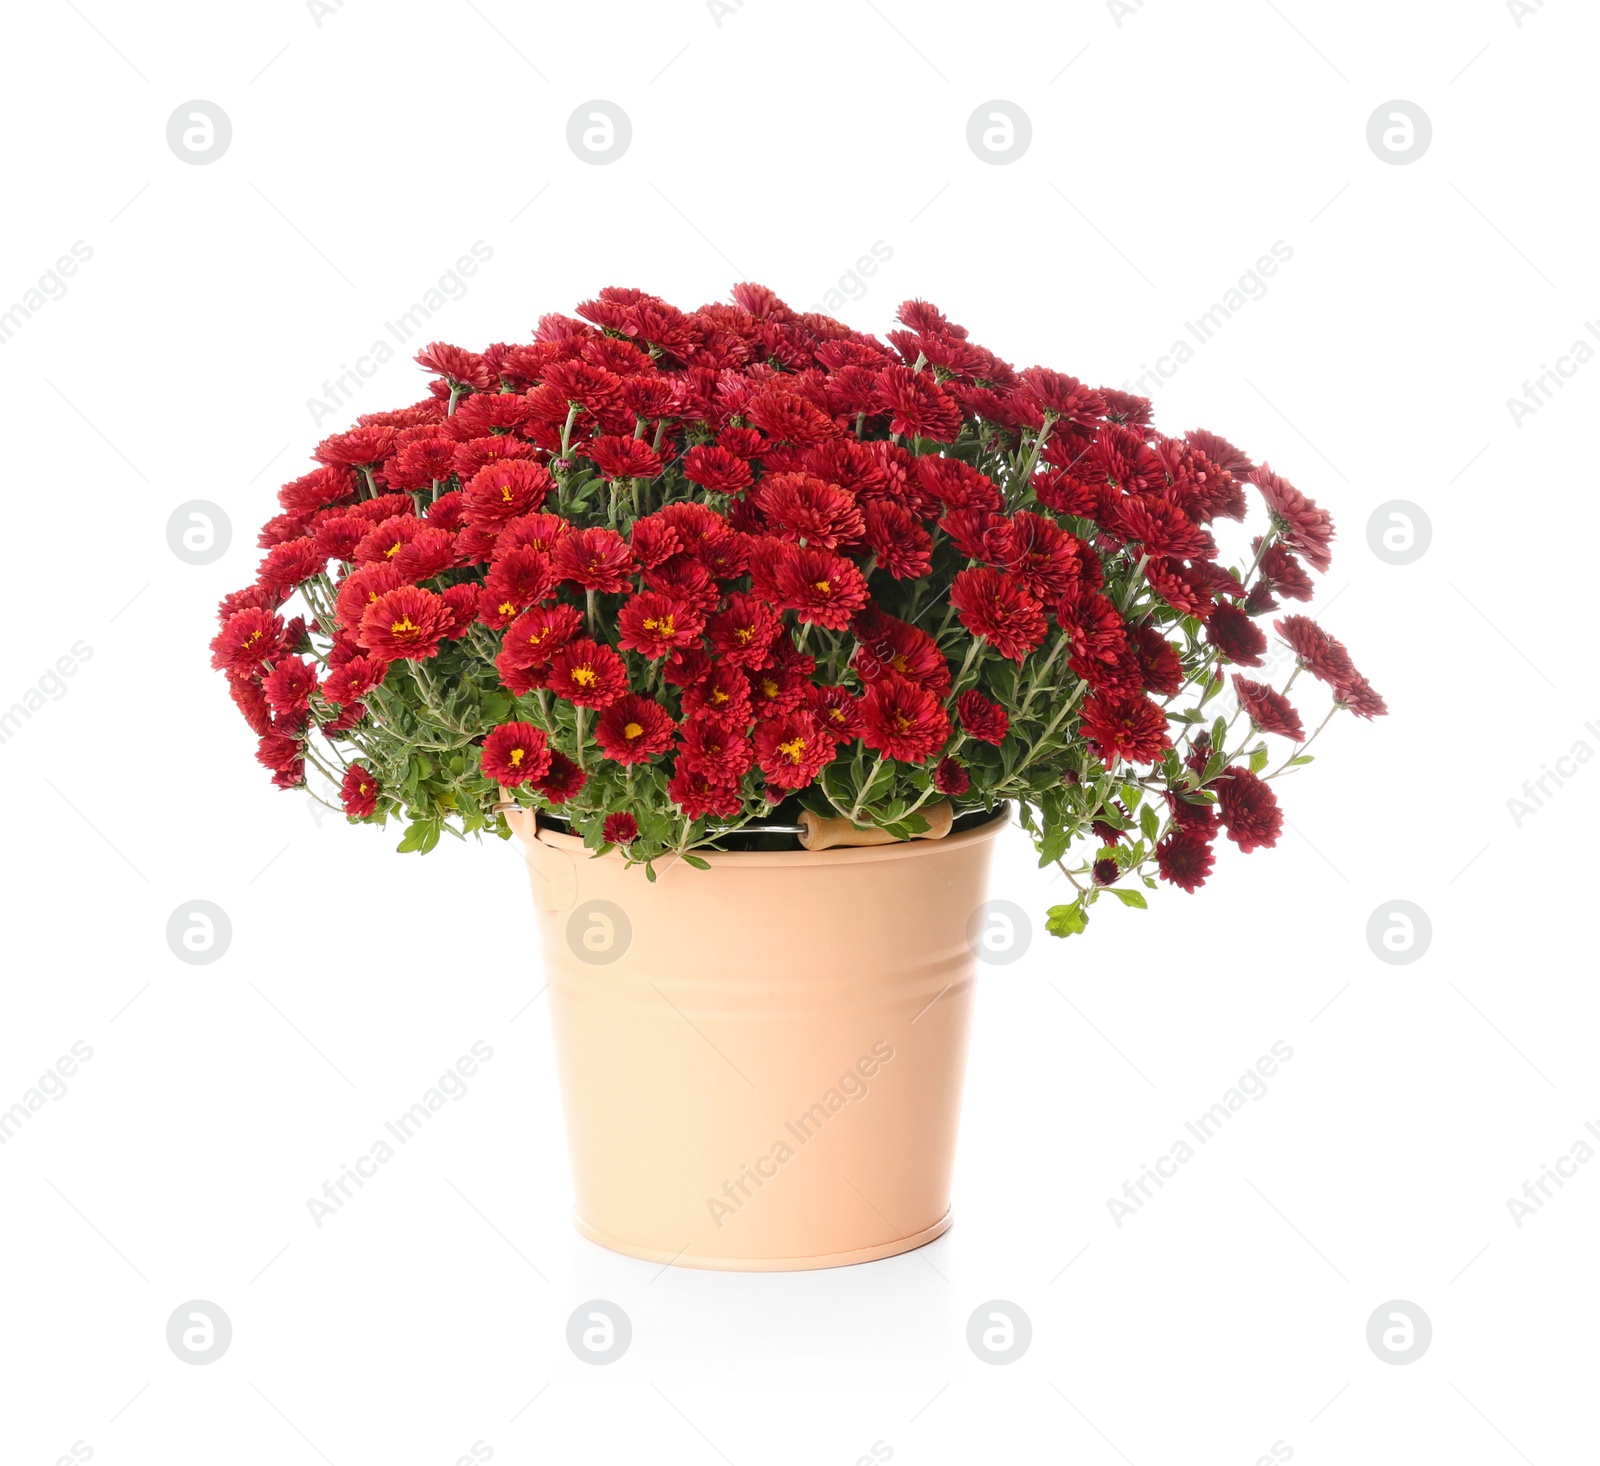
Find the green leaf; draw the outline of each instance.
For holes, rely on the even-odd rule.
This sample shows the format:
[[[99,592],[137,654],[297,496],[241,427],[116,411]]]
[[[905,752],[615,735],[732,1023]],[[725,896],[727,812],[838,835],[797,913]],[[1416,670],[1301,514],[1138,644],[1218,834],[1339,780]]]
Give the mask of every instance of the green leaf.
[[[1068,905],[1058,905],[1048,909],[1046,927],[1050,934],[1061,937],[1084,933],[1089,919],[1079,901]]]
[[[1144,896],[1139,892],[1135,890],[1112,886],[1108,888],[1110,894],[1118,898],[1124,906],[1142,909],[1147,909],[1148,904]]]
[[[1211,728],[1211,741],[1213,748],[1220,752],[1226,747],[1227,733],[1227,722],[1219,715],[1214,721]]]
[[[1252,773],[1258,773],[1265,767],[1269,760],[1269,755],[1266,747],[1262,746],[1252,751],[1249,761],[1249,768]]]
[[[1293,767],[1309,764],[1315,761],[1315,756],[1307,754],[1302,754],[1290,760],[1288,766]]]
[[[1158,835],[1160,821],[1153,805],[1146,804],[1140,812],[1140,820],[1141,830],[1147,840],[1154,841]]]
[[[693,854],[686,853],[683,857],[685,862],[694,868],[702,871],[711,869],[709,862],[701,857]]]

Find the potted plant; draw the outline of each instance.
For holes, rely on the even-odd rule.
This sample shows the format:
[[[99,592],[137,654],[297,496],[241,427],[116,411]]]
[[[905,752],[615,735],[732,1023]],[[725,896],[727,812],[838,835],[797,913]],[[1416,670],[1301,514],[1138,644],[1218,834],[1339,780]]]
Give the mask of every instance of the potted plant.
[[[927,303],[907,302],[886,342],[742,284],[728,303],[684,313],[638,290],[607,289],[571,317],[546,315],[529,344],[427,348],[428,394],[408,408],[368,415],[316,448],[317,467],[282,488],[255,583],[225,599],[212,651],[276,785],[299,789],[320,772],[353,822],[405,825],[400,851],[426,853],[447,833],[522,837],[539,914],[582,1231],[618,1251],[683,1265],[778,1270],[865,1260],[914,1247],[944,1231],[989,850],[1009,810],[1076,891],[1046,922],[1058,937],[1083,932],[1104,899],[1140,908],[1159,879],[1191,894],[1206,881],[1223,839],[1247,854],[1278,839],[1276,786],[1340,709],[1366,719],[1386,711],[1341,644],[1302,613],[1274,621],[1291,670],[1281,690],[1249,677],[1269,648],[1260,620],[1310,594],[1329,559],[1330,517],[1283,478],[1210,432],[1157,433],[1148,401],[1041,368],[1014,371]],[[1308,735],[1288,687],[1322,683],[1326,710]],[[1223,521],[1246,521],[1253,493],[1266,513],[1222,548]]]

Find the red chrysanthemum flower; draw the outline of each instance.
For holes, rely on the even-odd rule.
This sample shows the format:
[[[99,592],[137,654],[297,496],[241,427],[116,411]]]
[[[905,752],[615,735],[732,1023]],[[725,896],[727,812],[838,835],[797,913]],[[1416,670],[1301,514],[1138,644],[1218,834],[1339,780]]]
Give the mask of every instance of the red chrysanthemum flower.
[[[781,629],[781,621],[768,603],[749,593],[735,592],[728,597],[726,608],[710,617],[706,625],[706,635],[714,652],[731,666],[756,667],[764,663],[771,645]]]
[[[870,607],[857,618],[852,627],[859,644],[850,664],[867,684],[886,676],[898,676],[922,685],[941,699],[950,691],[952,676],[948,663],[933,636],[913,625]]]
[[[863,510],[863,534],[879,565],[895,579],[915,580],[925,575],[931,570],[933,542],[928,530],[902,505],[890,502],[869,502]]]
[[[551,563],[559,579],[576,583],[585,589],[608,593],[618,593],[627,587],[634,568],[631,552],[626,541],[614,531],[606,528],[586,528],[574,530],[560,538],[554,546]]]
[[[759,508],[772,532],[781,538],[831,550],[842,544],[859,542],[864,532],[863,517],[852,496],[842,489],[806,473],[769,473],[746,501]]]
[[[909,763],[923,763],[943,746],[950,736],[950,722],[939,699],[922,686],[898,677],[887,677],[870,685],[862,699],[861,708],[863,723],[862,740],[866,746],[890,758]]]
[[[514,787],[543,779],[550,769],[551,753],[546,734],[535,725],[524,722],[510,722],[498,726],[486,736],[481,749],[481,766],[485,776],[505,787]]]
[[[602,825],[602,837],[605,842],[623,846],[629,845],[639,837],[639,827],[637,819],[633,814],[625,811],[616,811],[607,815]]]
[[[961,726],[967,735],[977,741],[997,746],[1003,742],[1009,730],[1009,718],[1005,709],[992,702],[975,690],[961,692],[956,701],[956,709]]]
[[[1247,768],[1235,765],[1225,769],[1213,787],[1217,795],[1219,824],[1244,853],[1248,853],[1259,847],[1272,848],[1283,827],[1283,817],[1270,786]]]
[[[569,641],[552,658],[547,681],[548,687],[577,706],[603,708],[624,694],[627,684],[626,668],[615,650],[586,638]]]
[[[1274,628],[1295,653],[1301,664],[1319,680],[1336,688],[1358,675],[1348,652],[1343,643],[1326,632],[1311,618],[1299,615],[1293,615],[1274,622]]]
[[[1040,515],[1022,511],[984,533],[984,557],[994,566],[1017,577],[1030,595],[1045,603],[1088,581],[1085,562],[1094,556],[1089,547]]]
[[[383,594],[401,587],[406,583],[404,578],[391,563],[363,566],[353,571],[340,582],[335,598],[335,614],[340,626],[353,632],[357,630],[365,613]]]
[[[419,364],[432,370],[454,383],[480,391],[486,391],[496,384],[496,378],[488,363],[482,355],[450,344],[435,342],[418,352],[414,358]]]
[[[1281,544],[1273,544],[1260,554],[1259,567],[1262,579],[1279,595],[1287,599],[1310,601],[1314,593],[1313,583],[1294,554]],[[1259,548],[1260,540],[1256,539],[1254,547]]]
[[[607,705],[600,714],[595,727],[595,739],[607,757],[626,765],[646,762],[671,747],[676,725],[666,710],[653,700],[633,693],[625,693]]]
[[[939,442],[952,442],[960,432],[962,421],[961,407],[937,385],[931,372],[915,373],[905,366],[886,366],[878,375],[874,385],[874,403],[878,410],[890,415],[890,432],[897,434],[929,438]]]
[[[675,597],[653,591],[645,591],[630,597],[617,613],[618,645],[653,659],[670,655],[675,649],[696,645],[705,626],[705,620],[698,611]]]
[[[496,629],[504,628],[514,618],[551,594],[554,587],[554,577],[549,556],[526,545],[498,550],[484,583],[480,606],[490,613],[481,618]]]
[[[708,717],[694,717],[683,726],[676,767],[680,769],[692,769],[705,774],[715,782],[735,785],[753,763],[753,751],[749,738],[736,729]]]
[[[489,465],[475,474],[464,490],[463,519],[468,525],[497,526],[515,518],[541,510],[546,499],[555,487],[555,481],[549,471],[540,464],[524,460],[510,460]]]
[[[661,459],[642,439],[624,436],[602,436],[591,439],[581,451],[592,460],[607,478],[616,479],[635,477],[649,481],[659,477],[663,470]]]
[[[1228,660],[1238,664],[1253,667],[1260,666],[1267,643],[1264,634],[1248,615],[1230,603],[1217,603],[1206,625],[1206,640],[1216,646]]]
[[[681,468],[685,478],[711,491],[728,494],[739,493],[751,486],[753,478],[749,462],[722,447],[713,445],[701,445],[688,449],[681,461]]]
[[[1258,729],[1300,742],[1305,739],[1305,732],[1298,712],[1283,694],[1271,687],[1234,674],[1232,681],[1241,708]]]
[[[970,774],[966,766],[953,757],[941,758],[933,776],[934,787],[948,796],[959,796],[967,792],[971,784]]]
[[[344,810],[349,816],[359,819],[368,818],[375,812],[380,791],[377,780],[362,763],[354,763],[348,767],[344,775],[341,788],[341,798]]]
[[[375,657],[388,661],[400,659],[422,660],[436,656],[441,641],[453,626],[453,617],[448,606],[438,594],[415,586],[403,586],[378,597],[362,616],[358,639]]]
[[[864,724],[858,699],[845,687],[836,685],[821,686],[809,682],[805,689],[805,706],[827,733],[837,742],[852,742],[860,737]]]
[[[357,701],[382,683],[391,665],[382,659],[366,656],[357,656],[343,663],[328,674],[322,688],[323,696],[330,702],[341,705]]]
[[[786,790],[804,788],[813,782],[821,768],[835,757],[835,740],[824,731],[809,712],[801,711],[776,716],[762,723],[755,735],[755,758],[770,787]]]
[[[1335,691],[1337,701],[1357,716],[1369,720],[1387,713],[1388,709],[1382,697],[1378,694],[1365,677],[1357,673],[1341,682]]]
[[[667,789],[668,796],[687,818],[697,819],[707,815],[731,819],[743,811],[743,800],[737,785],[716,781],[703,771],[687,767],[680,767],[669,782]]]
[[[1250,480],[1258,487],[1283,535],[1283,542],[1296,551],[1316,570],[1325,573],[1331,562],[1330,543],[1335,534],[1330,515],[1265,465],[1251,472]]]
[[[1110,768],[1119,759],[1148,764],[1154,763],[1171,743],[1166,716],[1160,707],[1141,695],[1127,696],[1094,692],[1084,700],[1079,729],[1094,745],[1102,761]]]
[[[990,568],[977,567],[960,571],[953,581],[949,597],[963,626],[974,635],[981,636],[1001,655],[1020,663],[1040,644],[1047,629],[1042,606],[1015,581]]]
[[[1146,689],[1163,696],[1171,696],[1179,692],[1184,682],[1184,673],[1178,650],[1148,623],[1132,628],[1130,641],[1139,666]]]
[[[317,446],[314,455],[322,464],[355,467],[368,467],[379,463],[393,454],[397,445],[397,433],[393,428],[372,426],[356,428],[325,440]]]
[[[682,710],[685,718],[700,717],[726,725],[743,728],[748,725],[752,717],[750,678],[741,668],[727,663],[715,663],[695,682],[683,685]]]
[[[801,620],[814,623],[828,630],[843,630],[866,603],[868,595],[867,583],[857,567],[847,558],[823,550],[800,547],[785,547],[788,553],[776,562],[773,572],[781,608],[795,611]]]
[[[1194,829],[1177,828],[1156,846],[1157,870],[1163,879],[1191,893],[1204,884],[1213,867],[1214,855],[1210,838]]]
[[[744,416],[755,426],[775,441],[807,446],[819,443],[838,434],[840,430],[831,417],[811,403],[792,393],[768,388],[758,393],[746,404]]]
[[[556,652],[576,636],[582,624],[581,616],[573,606],[560,604],[552,607],[536,607],[520,615],[506,630],[502,645],[504,654],[512,665],[525,669],[546,667]]]
[[[285,628],[282,619],[268,611],[256,608],[246,608],[231,615],[209,645],[212,652],[211,666],[236,677],[256,672],[264,662],[274,659],[281,649]]]
[[[566,803],[577,796],[587,782],[588,776],[579,765],[558,751],[551,748],[549,752],[550,763],[547,773],[541,778],[532,782],[531,787],[551,803],[558,805]]]
[[[302,658],[287,658],[278,662],[274,668],[263,680],[263,689],[273,710],[279,714],[300,712],[308,707],[310,694],[317,688],[317,671],[314,663]]]

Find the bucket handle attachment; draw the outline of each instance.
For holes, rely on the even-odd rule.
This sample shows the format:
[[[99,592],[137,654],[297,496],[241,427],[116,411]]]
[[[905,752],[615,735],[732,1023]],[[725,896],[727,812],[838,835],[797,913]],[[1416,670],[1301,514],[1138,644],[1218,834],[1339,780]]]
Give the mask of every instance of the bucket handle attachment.
[[[525,847],[531,888],[536,909],[549,912],[560,912],[570,909],[575,904],[577,896],[577,876],[575,864],[569,854],[541,840],[535,810],[508,803],[496,805],[496,811],[503,814],[512,830]]]

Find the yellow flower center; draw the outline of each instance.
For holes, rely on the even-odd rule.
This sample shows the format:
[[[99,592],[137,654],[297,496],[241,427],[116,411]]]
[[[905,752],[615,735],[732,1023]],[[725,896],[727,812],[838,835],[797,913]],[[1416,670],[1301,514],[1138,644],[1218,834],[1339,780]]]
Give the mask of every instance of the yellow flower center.
[[[583,687],[590,687],[595,685],[598,679],[595,670],[589,666],[581,666],[573,669],[571,675],[573,681]]]
[[[516,604],[505,600],[497,608],[498,613],[502,615],[510,615],[516,612]]]
[[[715,704],[720,704],[729,700],[730,694],[720,688],[712,690],[711,697],[711,701]]]
[[[513,768],[520,767],[525,755],[525,749],[518,747],[511,750],[508,756],[508,761]]]
[[[245,639],[244,644],[247,647],[252,645],[262,637],[263,633],[259,628],[250,633]]]
[[[396,555],[404,542],[397,540],[394,544],[389,547],[385,552],[386,557],[391,558]]]
[[[674,617],[669,614],[659,618],[646,618],[642,624],[645,629],[656,633],[664,638],[674,635]]]
[[[763,693],[767,698],[774,698],[779,694],[780,690],[779,684],[770,679],[764,679],[761,685]]]
[[[642,725],[636,722],[628,722],[623,729],[625,739],[632,741],[642,736],[644,729]]]
[[[896,712],[894,716],[895,724],[899,731],[904,732],[910,731],[915,725],[914,720],[909,717],[903,712]]]
[[[821,579],[813,583],[815,589],[821,593],[826,595],[831,593],[831,582],[826,579]]]
[[[784,755],[792,764],[799,764],[805,752],[807,741],[804,737],[797,737],[793,740],[778,745],[778,751]]]
[[[745,627],[740,627],[735,630],[734,635],[735,642],[740,645],[747,645],[751,643],[753,639],[753,628]]]
[[[420,634],[421,628],[411,622],[408,616],[403,616],[400,620],[391,623],[391,633],[397,638],[405,638]]]
[[[501,490],[502,496],[502,502],[510,504],[513,500],[513,496],[509,485],[504,485]]]

